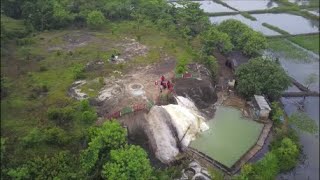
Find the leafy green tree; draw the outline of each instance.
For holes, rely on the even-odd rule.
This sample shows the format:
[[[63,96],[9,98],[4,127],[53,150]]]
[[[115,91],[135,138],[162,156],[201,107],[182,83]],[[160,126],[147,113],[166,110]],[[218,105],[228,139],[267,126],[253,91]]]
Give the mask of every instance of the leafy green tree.
[[[277,126],[278,125],[281,123],[281,118],[284,118],[284,114],[285,116],[284,112],[280,106],[280,103],[276,102],[272,102],[271,105],[271,118]]]
[[[210,26],[210,22],[208,16],[204,13],[202,9],[200,9],[200,3],[186,2],[185,1],[184,8],[178,8],[173,14],[177,27],[178,30],[179,28],[186,38],[190,38],[194,37],[204,31]]]
[[[259,54],[262,50],[266,49],[267,45],[267,40],[265,36],[262,33],[251,30],[247,30],[242,36],[240,41],[241,41],[242,46],[241,48],[244,54],[251,56],[255,56]]]
[[[106,21],[106,20],[102,12],[101,11],[93,10],[95,11],[91,11],[88,15],[87,20],[87,24],[88,24],[90,28],[98,29],[98,28],[102,27],[102,26]]]
[[[236,49],[240,50],[245,54],[250,56],[254,56],[257,55],[263,50],[267,47],[267,41],[265,37],[259,32],[257,32],[252,29],[248,26],[237,20],[231,19],[224,21],[220,24],[219,23],[218,29],[222,32],[228,34],[230,38],[232,43],[235,47]]]
[[[150,179],[152,171],[152,168],[148,159],[146,152],[141,148],[137,146],[132,145],[123,149],[113,150],[111,150],[110,155],[110,161],[109,161],[103,166],[102,175],[103,178],[111,180],[121,179],[125,180],[136,179]]]
[[[210,55],[212,52],[212,50],[216,49],[220,51],[220,52],[227,53],[231,51],[233,47],[233,46],[229,37],[226,33],[221,32],[217,29],[213,27],[210,28],[210,29],[204,32],[201,39],[204,46],[204,49],[206,53]]]
[[[240,66],[235,72],[236,76],[237,85],[236,86],[237,91],[242,95],[247,98],[251,97],[255,94],[262,94],[267,95],[270,99],[275,99],[280,97],[282,92],[288,88],[291,82],[288,76],[284,70],[276,63],[269,59],[262,58],[256,58],[249,60],[249,62]]]
[[[44,131],[45,137],[45,141],[50,144],[57,145],[63,145],[70,141],[70,139],[69,137],[64,130],[58,127],[53,127]]]
[[[25,164],[15,169],[11,169],[8,171],[8,175],[13,178],[20,179],[79,179],[76,168],[77,162],[76,158],[69,153],[71,152],[66,151],[62,151],[58,153],[51,157],[46,156],[42,157],[37,157],[29,161]]]
[[[283,171],[287,171],[295,167],[298,162],[300,153],[299,150],[298,146],[290,139],[288,138],[284,138],[281,143],[280,147],[275,150],[275,153],[279,161],[280,170]]]
[[[254,166],[255,178],[253,179],[258,179],[262,180],[267,179],[275,179],[277,175],[279,172],[279,166],[278,164],[280,160],[279,161],[277,157],[274,153],[270,152],[266,154],[262,160],[258,161],[256,165]]]
[[[21,139],[22,140],[22,144],[27,147],[31,147],[32,146],[37,145],[45,141],[46,137],[45,136],[41,130],[42,129],[37,128],[33,128],[28,134]]]
[[[88,148],[81,153],[81,164],[83,168],[86,172],[90,172],[97,163],[97,161],[103,159],[101,157],[107,154],[112,149],[117,149],[123,147],[126,143],[126,133],[125,129],[121,127],[119,123],[116,121],[112,120],[104,123],[101,127],[91,128],[89,131],[89,138],[90,140]]]
[[[218,28],[220,31],[225,33],[229,35],[230,38],[232,43],[236,48],[241,49],[239,48],[243,45],[242,42],[243,41],[242,38],[243,34],[244,34],[249,31],[250,28],[246,25],[239,21],[234,19],[228,19],[219,24]]]
[[[69,2],[71,1],[67,0],[64,0],[62,1],[53,1],[53,17],[55,21],[55,26],[58,27],[62,27],[67,25],[73,21],[75,16],[76,15],[72,14],[68,7],[70,6]]]

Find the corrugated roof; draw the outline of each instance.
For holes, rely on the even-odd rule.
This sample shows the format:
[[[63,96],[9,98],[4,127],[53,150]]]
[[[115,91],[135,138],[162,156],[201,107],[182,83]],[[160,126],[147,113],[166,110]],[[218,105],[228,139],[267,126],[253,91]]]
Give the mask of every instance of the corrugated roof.
[[[271,109],[265,98],[263,96],[255,95],[254,96],[254,97],[258,105],[261,110],[271,110]]]

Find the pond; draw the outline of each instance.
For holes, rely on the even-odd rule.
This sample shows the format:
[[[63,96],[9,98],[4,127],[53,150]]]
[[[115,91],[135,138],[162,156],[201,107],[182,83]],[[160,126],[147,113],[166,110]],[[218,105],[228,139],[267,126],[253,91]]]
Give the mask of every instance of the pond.
[[[319,23],[318,21],[310,20],[300,16],[283,13],[277,14],[265,13],[267,14],[252,14],[252,16],[256,18],[259,22],[263,23],[267,23],[271,25],[275,26],[290,33],[291,34],[295,34],[312,33],[319,32]]]
[[[306,156],[305,162],[301,163],[292,171],[288,173],[279,175],[278,179],[306,179],[315,180],[319,179],[319,134],[314,135],[304,132],[298,131],[299,133],[300,141],[303,146],[303,151]],[[305,111],[309,117],[316,121],[316,122],[319,127],[319,97],[307,97],[305,103]],[[282,103],[284,104],[284,108],[287,114],[291,114],[294,112],[298,111],[298,110],[295,104],[303,98],[281,98]]]
[[[273,1],[267,0],[224,0],[222,1],[226,3],[230,6],[240,11],[244,11],[259,10],[269,9],[274,7],[278,7],[278,4]]]
[[[190,146],[196,149],[212,158],[217,161],[230,168],[231,166],[255,144],[258,138],[263,127],[263,125],[252,120],[247,119],[242,117],[241,111],[230,107],[218,106],[216,112],[214,119],[207,122],[210,128],[209,130],[205,131],[198,136],[195,140],[191,142]]]
[[[228,12],[234,12],[234,10],[228,8],[220,4],[216,3],[212,1],[191,1],[197,3],[201,4],[200,5],[200,8],[204,10],[204,12],[211,13]],[[177,3],[178,2],[173,2],[171,3],[177,6],[175,7],[182,7],[182,5]]]
[[[271,36],[276,35],[280,35],[280,34],[270,29],[263,26],[262,27],[262,23],[258,21],[253,21],[244,17],[243,16],[238,14],[239,15],[232,15],[220,16],[210,17],[211,24],[212,23],[218,24],[228,19],[234,19],[238,20],[247,25],[256,31],[258,31],[264,34],[264,35]]]

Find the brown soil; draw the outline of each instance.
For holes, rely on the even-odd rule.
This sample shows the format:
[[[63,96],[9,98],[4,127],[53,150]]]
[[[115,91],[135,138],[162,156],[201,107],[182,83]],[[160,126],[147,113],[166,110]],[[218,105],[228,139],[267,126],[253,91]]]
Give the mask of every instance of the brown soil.
[[[219,89],[220,87],[223,91],[227,89],[227,85],[228,81],[234,79],[234,74],[230,68],[225,65],[226,61],[227,63],[227,58],[219,52],[216,51],[213,53],[217,60],[219,65],[219,71],[218,75],[219,75],[218,83]]]

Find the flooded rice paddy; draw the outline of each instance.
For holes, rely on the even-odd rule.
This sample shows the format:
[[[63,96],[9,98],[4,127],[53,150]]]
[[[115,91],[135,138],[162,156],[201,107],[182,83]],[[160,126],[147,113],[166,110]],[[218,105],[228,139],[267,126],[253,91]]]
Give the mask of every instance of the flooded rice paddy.
[[[258,138],[263,127],[263,125],[252,120],[247,119],[242,117],[241,112],[235,108],[219,106],[218,105],[214,119],[207,122],[210,128],[206,131],[201,133],[199,137],[198,136],[196,140],[192,141],[190,146],[202,152],[228,167],[230,167],[248,150],[255,144]]]
[[[278,179],[304,179],[315,180],[319,179],[319,134],[314,135],[307,133],[299,131],[300,142],[303,146],[303,151],[306,156],[305,161],[300,163],[294,170],[288,173],[279,175]],[[315,121],[319,127],[319,97],[307,97],[305,104],[305,113]],[[302,100],[302,98],[281,98],[281,100],[284,105],[285,110],[287,114],[291,114],[299,110],[295,104],[297,102]]]
[[[228,12],[233,12],[235,11],[231,9],[220,4],[216,3],[212,1],[191,1],[197,3],[201,4],[200,5],[200,8],[204,10],[204,12],[211,13]],[[177,7],[183,7],[182,5],[176,2],[172,2],[172,4],[173,4]]]
[[[224,0],[223,2],[227,3],[230,6],[240,11],[244,11],[259,10],[270,9],[276,7],[278,7],[278,5],[276,2],[268,0]]]
[[[280,35],[279,33],[272,30],[266,27],[262,26],[262,23],[258,21],[253,21],[242,16],[243,15],[237,14],[239,15],[230,15],[222,16],[210,17],[210,19],[211,23],[218,24],[228,19],[233,19],[238,20],[247,25],[256,31],[263,33],[264,35],[271,36],[276,35]]]
[[[291,34],[295,34],[312,33],[319,32],[319,23],[318,21],[310,20],[300,16],[283,13],[277,14],[265,13],[267,14],[252,14],[252,16],[256,18],[259,22],[263,23],[267,23],[271,25],[275,26],[290,33]]]

